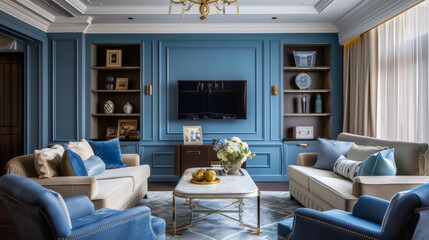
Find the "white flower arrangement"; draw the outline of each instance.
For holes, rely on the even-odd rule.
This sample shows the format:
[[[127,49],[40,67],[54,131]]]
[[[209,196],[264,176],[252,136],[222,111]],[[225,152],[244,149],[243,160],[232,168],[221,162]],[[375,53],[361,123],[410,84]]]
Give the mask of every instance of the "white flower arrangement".
[[[244,162],[253,158],[256,154],[252,154],[249,148],[247,143],[243,142],[237,137],[234,137],[226,139],[218,139],[213,146],[213,149],[217,152],[217,156],[219,159],[227,164],[231,164],[240,162]]]

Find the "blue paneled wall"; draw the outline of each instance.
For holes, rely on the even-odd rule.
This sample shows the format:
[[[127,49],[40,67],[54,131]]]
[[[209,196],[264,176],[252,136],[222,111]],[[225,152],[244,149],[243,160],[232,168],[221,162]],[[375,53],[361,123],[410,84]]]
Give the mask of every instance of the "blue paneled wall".
[[[286,168],[288,163],[294,163],[296,155],[301,150],[293,145],[283,143],[283,95],[271,96],[271,86],[283,87],[283,44],[305,43],[312,44],[331,44],[332,57],[332,134],[335,138],[342,129],[343,110],[342,99],[342,48],[338,43],[338,34],[159,34],[99,34],[65,33],[46,34],[34,33],[34,29],[22,25],[18,32],[26,36],[32,36],[27,46],[27,56],[28,68],[26,97],[27,101],[27,116],[31,121],[27,123],[28,134],[25,139],[28,143],[27,152],[56,143],[61,144],[90,137],[90,108],[91,44],[100,43],[141,43],[141,85],[153,85],[153,95],[141,95],[141,130],[142,140],[138,142],[123,142],[121,146],[123,152],[140,154],[142,164],[151,164],[151,181],[173,181],[178,179],[174,174],[174,145],[182,143],[182,125],[202,125],[205,142],[210,144],[212,139],[237,136],[248,142],[256,157],[247,163],[247,167],[253,178],[258,181],[287,181]],[[247,120],[204,120],[194,121],[177,119],[177,80],[247,80],[248,89]],[[3,21],[1,26],[14,26],[12,21],[7,22]],[[9,20],[10,16],[2,14],[3,19]]]

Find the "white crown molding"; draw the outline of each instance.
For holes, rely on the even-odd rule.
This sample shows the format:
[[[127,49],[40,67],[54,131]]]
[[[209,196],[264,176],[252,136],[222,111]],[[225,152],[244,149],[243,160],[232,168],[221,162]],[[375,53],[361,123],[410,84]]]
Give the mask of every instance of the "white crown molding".
[[[335,0],[321,0],[316,4],[315,4],[314,8],[316,9],[318,13],[320,13],[334,1]]]
[[[339,40],[341,45],[360,35],[384,22],[393,17],[423,1],[424,0],[380,0],[376,1],[370,0],[365,0],[334,22],[339,31]]]
[[[47,31],[49,26],[50,22],[31,11],[14,2],[7,0],[2,0],[4,1],[0,1],[0,10],[26,23],[45,32]]]
[[[72,16],[78,16],[84,14],[87,8],[87,6],[80,1],[78,0],[51,0],[49,4],[51,5],[55,4],[58,7],[62,9],[66,12]]]
[[[169,9],[168,5],[164,6],[88,6],[84,14],[91,15],[112,15],[119,14],[123,15],[136,14],[167,14]],[[247,14],[318,14],[318,11],[312,6],[262,6],[239,6],[239,13],[244,15]],[[236,9],[235,5],[231,5],[226,7],[226,14],[236,14]],[[181,7],[173,4],[172,7],[172,14],[181,14]],[[190,14],[200,14],[198,6],[194,6],[190,11],[186,12]],[[211,8],[211,13],[214,14],[219,11],[213,6]]]
[[[57,17],[55,22],[50,24],[48,30],[48,32],[52,33],[67,32],[85,32],[88,27],[91,23],[92,21],[92,17],[88,16],[79,16],[75,17]]]
[[[92,24],[86,29],[86,33],[155,33],[161,34],[176,33],[235,33],[334,33],[338,32],[336,28],[333,24],[327,23],[278,23],[256,24],[229,24],[207,23],[199,23],[197,24]]]
[[[28,0],[15,0],[24,7],[36,14],[45,19],[51,22],[54,22],[55,20],[55,15],[51,14],[51,13],[33,2],[34,1]]]

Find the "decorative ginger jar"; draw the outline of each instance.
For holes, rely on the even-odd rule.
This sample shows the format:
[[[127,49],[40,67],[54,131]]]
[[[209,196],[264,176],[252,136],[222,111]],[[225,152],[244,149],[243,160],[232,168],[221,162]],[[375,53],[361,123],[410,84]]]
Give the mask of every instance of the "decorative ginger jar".
[[[112,114],[114,111],[114,103],[111,101],[109,100],[105,102],[104,105],[104,112],[107,114]]]
[[[108,90],[113,90],[114,88],[115,79],[114,78],[110,73],[105,79],[105,83],[107,91]]]
[[[127,102],[128,103],[124,105],[123,108],[124,113],[129,114],[131,114],[133,109],[132,105],[131,104]]]

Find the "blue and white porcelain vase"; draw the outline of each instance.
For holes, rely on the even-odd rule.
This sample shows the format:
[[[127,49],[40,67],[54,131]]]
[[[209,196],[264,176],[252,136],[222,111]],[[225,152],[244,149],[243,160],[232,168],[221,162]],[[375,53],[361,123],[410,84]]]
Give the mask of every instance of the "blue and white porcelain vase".
[[[107,90],[113,90],[114,88],[115,79],[110,73],[105,79],[105,85]]]

